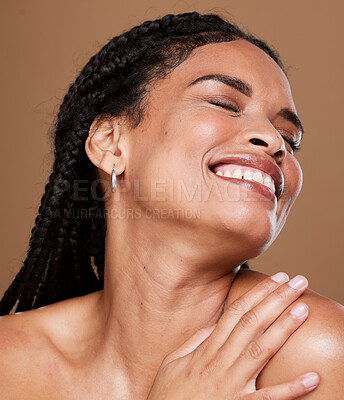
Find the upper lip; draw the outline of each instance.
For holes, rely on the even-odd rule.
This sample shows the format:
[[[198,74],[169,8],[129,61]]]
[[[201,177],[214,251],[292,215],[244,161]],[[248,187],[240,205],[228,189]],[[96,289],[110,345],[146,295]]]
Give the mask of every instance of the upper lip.
[[[242,154],[240,155],[236,155],[224,156],[213,162],[209,165],[209,169],[213,170],[213,167],[218,164],[237,164],[252,167],[260,170],[271,176],[274,182],[275,188],[275,194],[278,199],[281,195],[284,187],[284,177],[282,172],[279,167],[275,164],[267,159],[250,154]]]

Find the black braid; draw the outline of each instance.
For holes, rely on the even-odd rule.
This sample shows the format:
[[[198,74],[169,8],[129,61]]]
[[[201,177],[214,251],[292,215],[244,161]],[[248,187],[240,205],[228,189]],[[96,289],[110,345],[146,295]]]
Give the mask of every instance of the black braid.
[[[21,269],[5,293],[0,303],[0,316],[15,311],[24,311],[102,289],[104,281],[104,262],[106,225],[102,187],[97,187],[96,197],[92,191],[92,183],[98,179],[97,170],[87,156],[84,147],[91,124],[96,116],[104,114],[116,116],[125,115],[134,127],[138,126],[144,116],[144,101],[150,85],[154,80],[161,79],[187,58],[193,49],[206,44],[235,40],[241,38],[253,43],[267,53],[283,69],[278,54],[262,41],[244,32],[234,25],[214,14],[201,15],[195,12],[176,15],[170,14],[154,21],[147,21],[112,39],[95,55],[90,59],[68,91],[60,107],[54,133],[54,165],[44,192],[29,242],[29,247]],[[74,184],[86,181],[84,199],[76,198]],[[247,263],[243,263],[242,268],[248,268]]]

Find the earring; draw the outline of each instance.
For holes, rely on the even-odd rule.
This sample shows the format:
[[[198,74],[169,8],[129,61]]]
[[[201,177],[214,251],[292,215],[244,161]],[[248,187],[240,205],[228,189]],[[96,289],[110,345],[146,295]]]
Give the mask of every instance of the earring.
[[[113,167],[112,172],[112,191],[113,193],[116,189],[117,187],[117,183],[116,172],[115,174],[116,170],[115,167]]]

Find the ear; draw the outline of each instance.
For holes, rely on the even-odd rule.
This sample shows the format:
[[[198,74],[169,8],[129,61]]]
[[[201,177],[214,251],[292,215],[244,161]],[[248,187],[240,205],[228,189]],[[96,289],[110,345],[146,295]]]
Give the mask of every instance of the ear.
[[[91,126],[89,131],[89,135],[85,143],[85,150],[89,158],[95,166],[102,170],[107,174],[111,175],[114,165],[116,169],[116,175],[120,175],[125,170],[127,158],[127,153],[122,133],[125,129],[123,125],[123,120],[117,117],[105,116],[99,115],[101,116],[96,117]]]

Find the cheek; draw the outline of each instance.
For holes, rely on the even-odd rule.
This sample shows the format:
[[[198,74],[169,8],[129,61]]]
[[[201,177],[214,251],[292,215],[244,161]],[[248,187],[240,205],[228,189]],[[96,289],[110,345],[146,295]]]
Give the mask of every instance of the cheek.
[[[210,112],[202,107],[195,110],[173,110],[173,116],[164,119],[161,123],[153,128],[153,132],[144,132],[151,135],[144,139],[139,147],[135,146],[135,164],[141,166],[135,172],[140,175],[144,172],[144,175],[155,176],[159,176],[159,178],[184,179],[193,181],[201,178],[201,170],[204,157],[212,147],[218,145],[219,141],[219,134],[225,138],[229,129],[224,122],[224,118],[215,118],[214,113]]]
[[[136,181],[136,193],[140,193],[144,197],[148,197],[151,201],[186,202],[185,198],[199,201],[202,197],[204,177],[204,158],[213,147],[221,145],[221,141],[228,141],[231,132],[235,131],[235,123],[229,123],[228,117],[221,116],[221,114],[206,107],[199,107],[190,111],[186,107],[182,110],[174,110],[171,117],[166,117],[156,125],[145,131],[134,141],[130,158],[135,161],[130,164],[130,179],[132,184]]]
[[[153,140],[141,141],[141,145],[135,147],[134,151],[129,155],[132,160],[127,178],[130,182],[131,190],[127,197],[132,196],[134,201],[144,208],[157,207],[157,208],[168,207],[170,203],[177,201],[180,196],[180,192],[192,193],[198,186],[201,179],[201,170],[195,154],[195,146],[193,146],[194,152],[189,154],[189,147],[183,138],[177,140],[176,131],[172,132],[166,128]],[[197,170],[199,170],[199,174],[197,176]]]
[[[292,206],[300,192],[302,186],[303,178],[302,170],[300,165],[296,158],[290,155],[289,155],[287,160],[283,171],[285,180],[284,185],[284,189],[282,197],[280,198],[277,210],[277,217],[278,221],[276,230],[275,237],[279,234],[285,223],[288,215]]]
[[[182,110],[178,110],[178,118],[173,118],[169,123],[169,132],[171,132],[172,138],[176,145],[181,147],[182,151],[191,158],[201,155],[203,155],[213,147],[221,145],[221,143],[229,140],[229,138],[235,136],[238,131],[238,122],[230,118],[224,113],[222,113],[205,105],[198,105],[191,109],[187,107]]]
[[[288,162],[286,163],[286,167],[284,172],[285,176],[285,193],[288,198],[289,202],[291,203],[290,206],[294,203],[301,190],[303,181],[303,175],[301,167],[298,161],[294,156],[290,156]]]
[[[240,129],[239,121],[234,118],[229,118],[223,114],[219,113],[219,112],[207,109],[205,111],[198,113],[194,120],[192,133],[192,137],[203,147],[208,151],[213,146],[219,147],[221,144],[229,141],[236,137]]]

